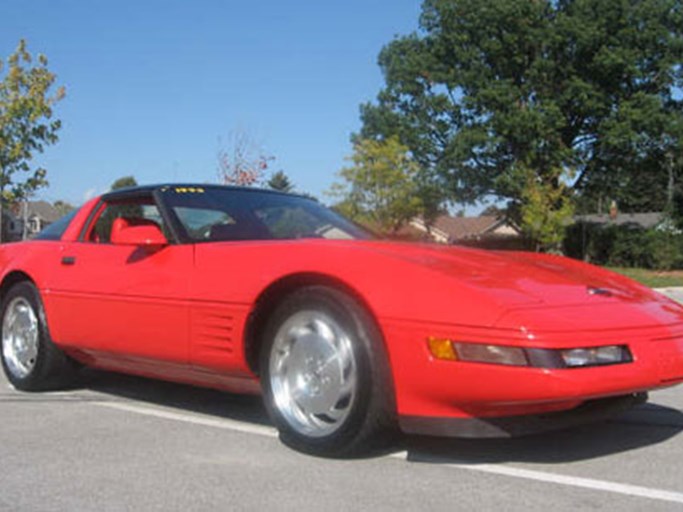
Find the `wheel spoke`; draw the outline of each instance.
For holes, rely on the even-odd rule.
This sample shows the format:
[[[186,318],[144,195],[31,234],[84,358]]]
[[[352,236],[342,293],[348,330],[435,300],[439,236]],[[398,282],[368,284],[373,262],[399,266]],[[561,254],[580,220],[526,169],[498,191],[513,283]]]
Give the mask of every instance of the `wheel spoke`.
[[[342,382],[342,386],[340,387],[338,396],[341,398],[354,393],[356,388],[356,378],[355,371],[351,371],[350,375],[346,376]]]
[[[291,343],[295,343],[297,339],[299,339],[312,331],[310,327],[311,326],[304,324],[300,325],[296,325],[291,328],[286,334],[286,336]]]
[[[337,409],[333,408],[328,411],[324,414],[334,422],[338,422],[339,420],[344,418],[348,413],[348,408]]]
[[[312,327],[316,334],[329,343],[333,343],[336,338],[335,332],[329,322],[324,321],[320,318],[315,318],[312,323]]]

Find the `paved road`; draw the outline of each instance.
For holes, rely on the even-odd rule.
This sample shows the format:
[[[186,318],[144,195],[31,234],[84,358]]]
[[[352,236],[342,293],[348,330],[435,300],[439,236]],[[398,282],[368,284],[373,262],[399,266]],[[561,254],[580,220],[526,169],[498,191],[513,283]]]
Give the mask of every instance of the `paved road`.
[[[683,510],[683,386],[653,393],[651,402],[610,422],[570,431],[514,440],[461,441],[412,437],[401,440],[393,453],[362,460],[343,461],[319,459],[298,454],[280,444],[257,399],[93,371],[79,390],[46,394],[17,393],[0,376],[0,511],[115,511],[266,510],[495,510],[552,511],[599,510],[642,511]]]

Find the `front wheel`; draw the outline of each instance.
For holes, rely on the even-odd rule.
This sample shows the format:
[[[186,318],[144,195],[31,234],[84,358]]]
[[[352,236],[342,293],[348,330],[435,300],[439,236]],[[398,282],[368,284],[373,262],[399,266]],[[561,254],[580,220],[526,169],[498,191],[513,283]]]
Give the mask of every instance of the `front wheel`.
[[[57,347],[51,341],[39,292],[32,283],[26,281],[14,285],[7,293],[2,302],[2,365],[7,378],[15,388],[25,391],[39,391],[57,389],[70,385],[75,377],[77,365]]]
[[[393,425],[394,409],[393,393],[387,359],[379,332],[367,312],[354,300],[345,294],[327,287],[311,286],[297,291],[287,297],[276,310],[266,328],[260,363],[262,387],[267,409],[277,428],[284,443],[298,450],[318,455],[335,456],[358,455],[384,444]]]

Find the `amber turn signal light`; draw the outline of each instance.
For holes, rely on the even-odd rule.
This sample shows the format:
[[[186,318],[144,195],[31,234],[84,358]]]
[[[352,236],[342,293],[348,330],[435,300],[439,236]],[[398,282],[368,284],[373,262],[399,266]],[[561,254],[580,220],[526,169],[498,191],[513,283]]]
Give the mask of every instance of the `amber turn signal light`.
[[[432,355],[437,359],[452,360],[458,360],[451,340],[442,338],[428,337],[428,343],[429,349]]]

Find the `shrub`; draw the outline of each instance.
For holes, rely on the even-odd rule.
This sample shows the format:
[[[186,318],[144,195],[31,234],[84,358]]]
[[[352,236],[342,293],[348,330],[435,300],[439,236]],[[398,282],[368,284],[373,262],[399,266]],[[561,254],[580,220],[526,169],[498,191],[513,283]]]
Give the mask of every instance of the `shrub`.
[[[683,259],[681,255],[681,250],[683,247],[683,236],[659,231],[650,231],[648,234],[648,246],[650,250],[651,264],[650,268],[658,270],[666,270],[679,269],[683,267]]]

